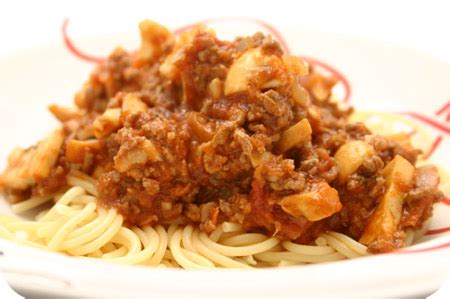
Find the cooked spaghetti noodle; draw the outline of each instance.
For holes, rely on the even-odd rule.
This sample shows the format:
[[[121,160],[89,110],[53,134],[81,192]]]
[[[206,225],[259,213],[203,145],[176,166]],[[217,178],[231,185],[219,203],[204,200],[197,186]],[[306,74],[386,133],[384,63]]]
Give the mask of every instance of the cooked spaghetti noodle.
[[[240,224],[224,223],[208,235],[192,225],[148,226],[127,228],[123,223],[123,217],[113,209],[106,210],[96,204],[95,180],[75,172],[75,175],[68,175],[68,181],[72,187],[64,193],[56,195],[52,198],[32,198],[12,206],[13,211],[20,213],[36,208],[53,199],[57,200],[51,208],[40,212],[34,221],[27,221],[5,216],[0,217],[0,237],[36,247],[69,255],[96,258],[115,263],[168,267],[181,267],[187,269],[197,269],[221,267],[226,268],[246,268],[328,262],[368,255],[366,247],[343,234],[335,232],[323,233],[315,242],[319,244],[301,245],[256,233],[246,233]]]

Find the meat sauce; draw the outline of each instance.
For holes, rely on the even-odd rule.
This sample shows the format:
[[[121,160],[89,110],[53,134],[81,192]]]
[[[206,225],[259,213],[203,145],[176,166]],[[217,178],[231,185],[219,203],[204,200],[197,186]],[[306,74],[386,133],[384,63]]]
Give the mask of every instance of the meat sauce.
[[[309,243],[321,233],[330,230],[341,231],[356,239],[369,239],[366,243],[373,252],[386,252],[402,246],[405,228],[419,228],[431,215],[432,205],[443,197],[438,189],[439,179],[435,167],[414,168],[414,179],[397,190],[401,201],[399,219],[392,231],[365,236],[365,231],[383,201],[388,188],[396,188],[384,169],[399,156],[409,165],[414,165],[419,152],[412,148],[408,141],[374,135],[361,123],[351,124],[346,121],[352,110],[341,108],[333,99],[331,90],[336,83],[334,79],[322,75],[296,57],[285,55],[277,42],[261,33],[231,41],[220,41],[210,29],[200,26],[176,38],[165,28],[149,20],[141,23],[142,46],[138,51],[130,53],[117,48],[104,63],[98,65],[75,98],[76,109],[53,106],[51,111],[63,124],[64,141],[48,178],[24,180],[24,185],[15,186],[10,178],[19,176],[13,170],[24,154],[10,163],[0,182],[5,192],[18,201],[32,194],[45,195],[67,187],[65,177],[71,169],[80,170],[98,179],[99,202],[105,207],[114,207],[122,214],[128,225],[150,225],[174,223],[194,223],[208,233],[225,221],[243,224],[248,231],[261,231],[300,243]],[[360,146],[365,154],[359,164],[343,165],[338,158],[347,143]]]

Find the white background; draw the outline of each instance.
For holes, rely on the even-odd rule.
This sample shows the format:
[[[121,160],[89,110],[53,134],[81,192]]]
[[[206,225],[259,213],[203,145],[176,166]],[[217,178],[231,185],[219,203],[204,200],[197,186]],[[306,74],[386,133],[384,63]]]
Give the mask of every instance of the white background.
[[[75,1],[8,1],[0,0],[0,54],[14,51],[18,48],[26,48],[59,40],[60,36],[59,28],[63,18],[67,16],[77,23],[71,29],[72,35],[91,35],[110,32],[135,32],[138,20],[149,18],[162,22],[167,21],[182,24],[215,16],[254,16],[270,22],[292,25],[304,29],[344,33],[398,44],[425,52],[450,63],[450,7],[448,1],[354,1],[344,0],[334,1],[312,0],[306,1],[264,0],[254,1],[236,0],[200,1],[196,0],[182,1],[161,0],[155,1],[135,1],[131,0],[113,1],[87,1],[83,0]]]
[[[133,1],[129,0],[115,1],[10,1],[0,0],[0,55],[9,55],[19,50],[60,41],[60,28],[62,20],[67,16],[73,21],[70,30],[72,36],[91,36],[112,32],[135,32],[137,22],[144,18],[181,25],[212,17],[223,16],[252,16],[277,24],[295,26],[302,29],[319,31],[343,33],[400,45],[404,47],[412,48],[439,58],[444,62],[450,63],[450,6],[448,1],[350,1],[346,0],[334,1],[286,1],[282,0],[260,1],[229,0],[211,1],[171,1],[167,0],[151,1]],[[429,298],[450,298],[450,282],[443,291]],[[0,297],[5,298],[2,294],[0,289]]]

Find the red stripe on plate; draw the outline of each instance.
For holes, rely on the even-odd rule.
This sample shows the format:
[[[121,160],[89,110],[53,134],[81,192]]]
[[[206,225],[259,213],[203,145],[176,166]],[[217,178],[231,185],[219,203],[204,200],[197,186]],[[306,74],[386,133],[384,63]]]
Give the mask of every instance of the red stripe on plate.
[[[93,56],[89,54],[87,54],[77,48],[72,41],[68,35],[67,31],[68,23],[69,25],[69,20],[70,19],[66,18],[63,23],[61,28],[64,42],[69,51],[75,56],[80,59],[88,62],[95,63],[100,63],[106,60],[105,59],[105,58]]]
[[[437,229],[432,229],[428,231],[427,231],[425,235],[430,235],[439,234],[443,233],[448,232],[450,231],[450,227],[446,227]]]
[[[186,25],[180,28],[174,30],[174,34],[178,34],[187,30],[200,23],[212,23],[221,21],[234,20],[240,20],[249,21],[254,23],[268,30],[276,39],[280,44],[283,49],[286,53],[290,53],[288,45],[286,41],[280,32],[272,25],[264,21],[259,19],[240,17],[226,17],[220,18],[208,19],[197,23]],[[82,60],[89,62],[98,63],[105,61],[106,58],[94,56],[86,53],[78,49],[68,35],[67,30],[69,20],[70,19],[66,18],[63,23],[62,28],[62,33],[64,42],[69,51],[75,56]]]
[[[449,242],[429,247],[410,250],[406,250],[395,252],[398,254],[406,254],[417,253],[421,253],[433,251],[446,248],[450,248],[450,242]]]
[[[423,157],[423,159],[429,159],[433,154],[439,146],[442,141],[443,137],[442,136],[438,136],[433,143],[430,149]]]
[[[450,207],[450,198],[446,197],[443,199],[442,199],[441,203],[446,204],[444,205],[449,205]]]
[[[436,112],[435,114],[438,115],[442,114],[444,111],[450,108],[450,101],[448,102],[437,111]]]
[[[407,115],[411,117],[421,121],[428,124],[436,129],[440,130],[448,134],[450,133],[450,128],[432,119],[424,115],[414,112],[400,112],[400,114]]]

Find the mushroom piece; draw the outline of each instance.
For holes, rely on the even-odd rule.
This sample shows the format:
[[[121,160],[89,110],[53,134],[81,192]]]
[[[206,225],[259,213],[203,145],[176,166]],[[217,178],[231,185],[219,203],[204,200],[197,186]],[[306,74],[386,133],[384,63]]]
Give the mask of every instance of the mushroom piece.
[[[354,140],[346,143],[340,147],[334,156],[335,163],[337,167],[339,172],[338,177],[338,183],[341,184],[345,183],[348,179],[350,175],[357,171],[357,170],[364,162],[369,157],[374,154],[374,150],[372,146],[366,142],[358,140]]]
[[[167,50],[172,46],[174,39],[172,33],[165,27],[155,22],[148,20],[140,22],[139,26],[141,37],[141,45],[139,50],[137,54],[136,65],[139,66],[152,62],[158,58]]]
[[[93,139],[95,140],[71,140],[67,142],[65,152],[65,156],[68,161],[72,163],[78,164],[82,164],[84,162],[86,155],[90,153],[94,154],[100,151],[102,147],[101,141]]]
[[[46,138],[40,142],[39,142],[37,146],[26,149],[15,149],[8,158],[8,165],[5,171],[0,177],[0,187],[6,187],[19,190],[24,190],[32,186],[37,181],[47,178],[50,174],[57,161],[65,136],[62,129],[57,129]]]
[[[106,110],[103,114],[97,117],[93,124],[94,134],[97,139],[101,139],[106,137],[120,128],[121,124],[121,108],[112,108]]]
[[[383,171],[383,175],[385,179],[385,184],[386,190],[376,209],[365,228],[362,236],[359,241],[364,244],[369,244],[378,240],[384,240],[388,242],[394,239],[398,224],[401,218],[404,200],[413,184],[415,168],[411,163],[401,156],[397,155],[386,166]]]
[[[282,60],[284,64],[288,70],[289,71],[299,76],[305,76],[309,74],[309,67],[307,63],[302,59],[296,56],[288,55],[282,55]]]
[[[50,174],[51,170],[55,165],[57,161],[60,151],[64,141],[65,136],[62,129],[57,129],[45,139],[39,143],[37,147],[36,152],[31,162],[30,168],[33,176],[35,180],[41,180],[47,178]]]
[[[285,212],[295,217],[299,217],[303,216],[310,221],[317,221],[330,216],[340,211],[342,207],[337,190],[331,187],[325,182],[320,182],[312,186],[312,190],[308,192],[299,194],[295,194],[283,197],[279,204]]]
[[[230,67],[224,83],[224,95],[227,96],[231,94],[246,91],[248,88],[252,79],[257,75],[259,71],[265,68],[285,68],[280,58],[274,55],[268,55],[263,53],[262,49],[258,47],[248,50],[241,55]],[[265,82],[261,80],[257,83],[260,84],[259,88],[274,88],[281,84],[280,80],[274,79]]]
[[[72,119],[77,118],[82,116],[82,111],[74,107],[65,107],[54,104],[53,104],[48,107],[49,110],[59,121],[64,122]]]
[[[139,99],[139,97],[132,93],[130,93],[125,96],[123,100],[122,107],[122,115],[123,119],[124,119],[130,115],[135,113],[142,112],[146,111],[148,107],[143,101]]]
[[[303,144],[307,141],[311,140],[312,129],[308,120],[305,118],[289,128],[283,132],[279,141],[278,140],[277,149],[280,153],[286,152],[294,147],[294,146]]]
[[[154,162],[161,161],[162,157],[151,140],[140,137],[132,147],[124,146],[122,145],[114,159],[114,164],[116,169],[120,172],[125,172],[135,167],[141,167],[145,165],[148,161]]]
[[[11,153],[8,158],[8,163],[7,167],[3,173],[0,177],[0,188],[5,187],[18,190],[24,190],[33,185],[34,181],[29,167],[36,152],[36,148],[30,148],[26,149],[16,148]]]

